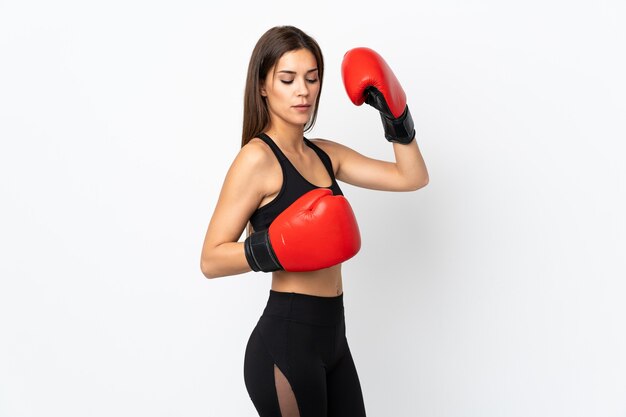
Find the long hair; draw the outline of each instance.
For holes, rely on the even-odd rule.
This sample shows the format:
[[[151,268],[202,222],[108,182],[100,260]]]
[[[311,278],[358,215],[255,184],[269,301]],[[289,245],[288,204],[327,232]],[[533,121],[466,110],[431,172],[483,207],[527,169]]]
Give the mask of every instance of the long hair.
[[[270,118],[267,103],[261,95],[260,89],[264,82],[270,69],[276,64],[283,54],[303,48],[309,50],[314,56],[317,62],[319,81],[319,91],[311,118],[304,127],[305,132],[311,129],[316,121],[323,80],[324,66],[321,49],[315,40],[298,28],[291,26],[278,26],[270,29],[259,39],[252,53],[248,68],[244,97],[243,127],[241,147],[245,145],[269,126]]]
[[[312,116],[303,128],[305,132],[311,129],[316,121],[319,102],[322,88],[324,69],[323,55],[317,42],[311,37],[298,28],[291,26],[277,26],[270,29],[259,38],[250,58],[247,74],[244,98],[243,125],[241,147],[245,146],[248,142],[269,127],[270,116],[266,100],[261,94],[261,87],[264,83],[269,71],[285,53],[305,48],[310,51],[314,56],[317,62],[319,85],[319,90]],[[251,225],[248,221],[247,230],[247,237],[251,232]]]

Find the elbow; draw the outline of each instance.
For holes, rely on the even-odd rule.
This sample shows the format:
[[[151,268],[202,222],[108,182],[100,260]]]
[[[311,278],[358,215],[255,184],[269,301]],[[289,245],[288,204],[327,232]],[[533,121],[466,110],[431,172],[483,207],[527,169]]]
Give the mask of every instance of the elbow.
[[[200,268],[202,273],[207,279],[211,279],[220,277],[222,275],[220,275],[212,268],[212,264],[208,260],[202,259],[200,263]]]
[[[411,186],[409,191],[416,191],[424,187],[429,184],[429,179],[427,175],[425,178],[420,178],[420,180],[416,183],[415,183]]]
[[[206,243],[203,247],[200,258],[200,269],[205,278],[209,279],[218,278],[225,275],[220,274],[220,265],[219,258],[214,252],[217,247],[209,247]]]
[[[203,264],[202,264],[200,269],[202,273],[205,278],[210,279],[215,278],[214,274],[211,273],[210,269],[208,269],[208,267]]]

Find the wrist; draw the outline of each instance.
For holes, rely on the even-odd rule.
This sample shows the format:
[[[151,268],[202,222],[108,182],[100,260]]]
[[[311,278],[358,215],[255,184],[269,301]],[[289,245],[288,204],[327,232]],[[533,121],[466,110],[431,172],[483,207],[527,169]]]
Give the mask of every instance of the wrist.
[[[252,270],[256,272],[260,271],[265,272],[269,272],[283,269],[272,248],[269,238],[268,230],[252,233],[244,242],[244,250],[247,261]]]
[[[380,113],[385,133],[386,139],[390,142],[405,144],[408,144],[412,142],[415,136],[414,123],[407,104],[402,115],[394,119],[388,117],[382,112]]]

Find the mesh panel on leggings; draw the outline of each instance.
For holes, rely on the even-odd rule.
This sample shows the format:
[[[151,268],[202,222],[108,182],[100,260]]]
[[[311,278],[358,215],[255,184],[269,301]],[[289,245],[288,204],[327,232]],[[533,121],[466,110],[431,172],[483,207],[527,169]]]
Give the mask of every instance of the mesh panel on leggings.
[[[297,402],[289,381],[287,379],[278,367],[274,363],[274,376],[277,395],[281,414],[281,417],[300,417]]]

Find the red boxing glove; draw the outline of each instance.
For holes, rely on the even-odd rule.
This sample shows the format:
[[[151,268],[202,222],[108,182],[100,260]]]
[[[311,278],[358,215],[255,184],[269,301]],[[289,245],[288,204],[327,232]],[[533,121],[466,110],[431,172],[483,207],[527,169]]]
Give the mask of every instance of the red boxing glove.
[[[344,56],[342,64],[342,77],[347,94],[353,103],[360,106],[364,102],[379,110],[384,128],[387,141],[407,144],[415,138],[414,124],[406,102],[406,95],[399,82],[383,58],[378,53],[368,48],[360,47],[349,50]]]
[[[341,195],[333,196],[331,189],[319,188],[308,192],[299,198],[280,214],[270,225],[268,230],[253,233],[246,240],[244,246],[247,261],[253,270],[267,272],[281,269],[294,272],[311,271],[326,268],[348,260],[360,250],[360,234],[354,214],[346,198]]]

